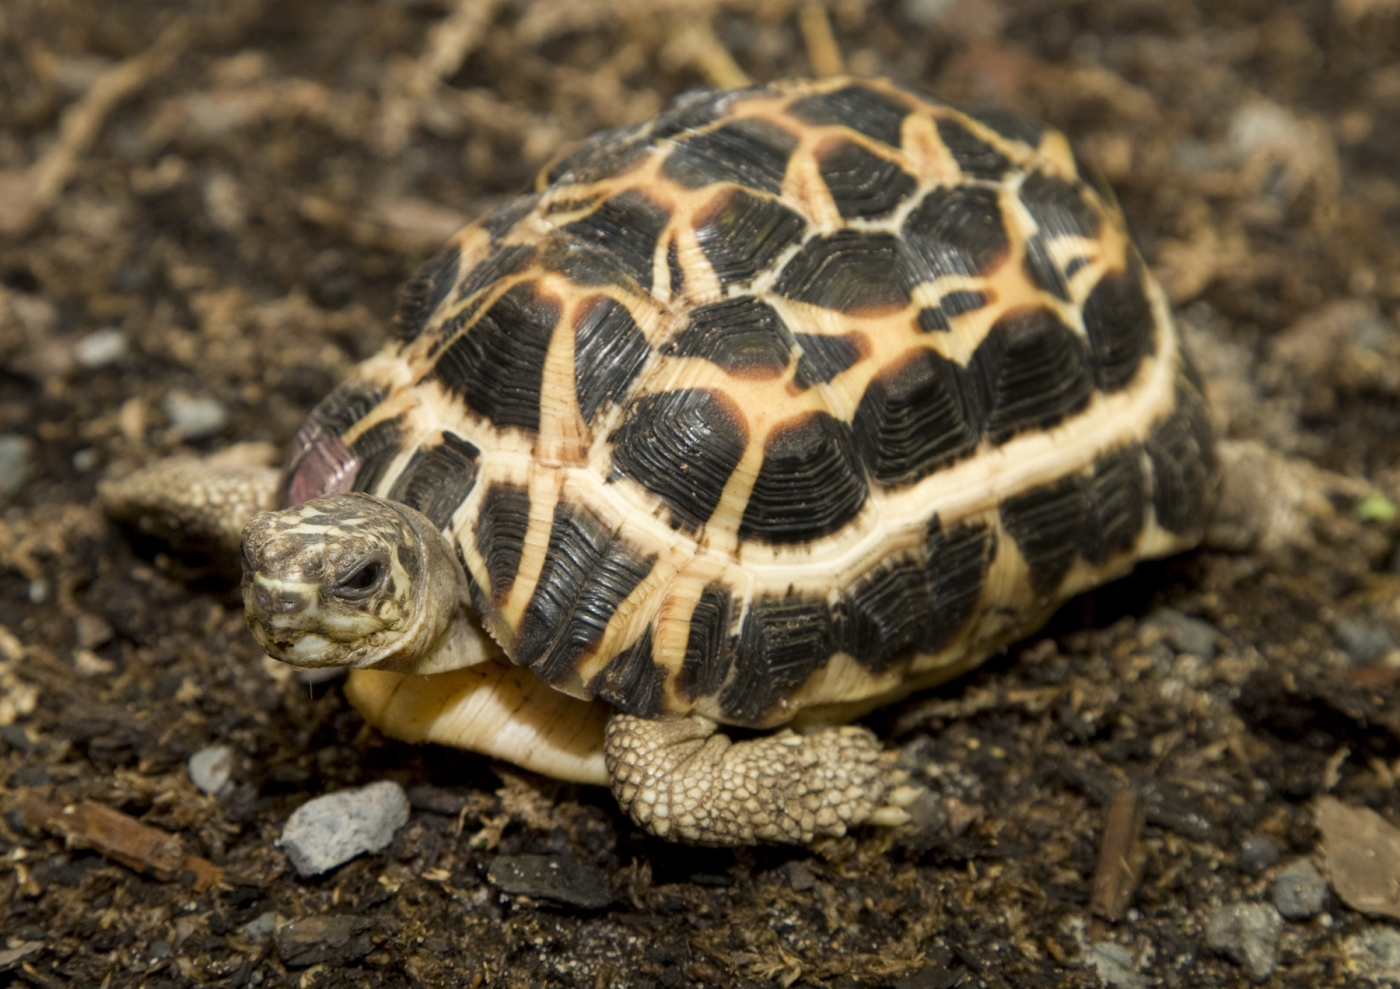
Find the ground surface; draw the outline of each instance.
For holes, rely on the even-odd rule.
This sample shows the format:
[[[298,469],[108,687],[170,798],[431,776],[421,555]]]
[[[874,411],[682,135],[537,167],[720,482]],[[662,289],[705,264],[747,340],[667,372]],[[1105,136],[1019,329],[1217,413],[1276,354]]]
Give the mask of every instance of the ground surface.
[[[812,8],[781,0],[750,5],[569,0],[451,5],[438,2],[152,3],[15,0],[0,7],[0,752],[0,985],[900,986],[1095,986],[1096,969],[1126,985],[1245,985],[1248,970],[1207,945],[1211,912],[1235,902],[1269,903],[1276,871],[1318,847],[1313,802],[1324,792],[1397,821],[1397,526],[1340,499],[1310,548],[1276,556],[1199,553],[1160,563],[1067,608],[1049,630],[962,681],[868,719],[942,797],[917,829],[861,834],[808,851],[694,852],[642,838],[601,791],[557,785],[445,750],[409,748],[365,729],[334,683],[309,688],[264,665],[226,582],[195,580],[147,546],[132,546],[92,508],[97,481],[178,449],[208,453],[242,440],[283,446],[313,403],[382,340],[397,284],[459,223],[522,187],[548,155],[594,130],[647,117],[671,94],[742,71],[759,80],[835,67]],[[959,100],[1005,104],[1062,128],[1112,185],[1211,373],[1220,424],[1400,497],[1400,331],[1400,4],[1387,0],[1303,2],[833,0],[830,20],[847,66]],[[290,811],[314,795],[386,778],[408,786],[416,809],[389,849],[314,880],[298,879],[274,843]],[[169,833],[225,871],[224,884],[202,891],[191,873],[165,880],[64,842],[24,806],[96,802]],[[1357,984],[1357,944],[1387,929],[1331,898],[1315,918],[1283,925],[1269,986]],[[1089,894],[1112,797],[1125,787],[1143,796],[1142,879],[1118,922],[1092,920]],[[520,854],[554,855],[613,901],[592,909],[502,892],[490,877]],[[233,792],[216,800],[192,787],[185,760],[214,742],[234,749]],[[258,931],[319,914],[350,919],[268,938]]]

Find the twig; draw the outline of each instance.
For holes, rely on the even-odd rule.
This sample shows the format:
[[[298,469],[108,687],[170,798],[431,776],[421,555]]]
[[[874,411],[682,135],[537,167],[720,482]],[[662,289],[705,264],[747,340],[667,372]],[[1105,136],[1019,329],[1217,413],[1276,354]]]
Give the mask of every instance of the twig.
[[[21,810],[27,825],[42,828],[63,836],[69,845],[91,848],[135,870],[148,872],[163,881],[180,880],[187,872],[194,877],[190,888],[199,893],[218,882],[224,871],[202,857],[186,853],[179,837],[143,824],[120,812],[91,801],[65,806],[52,803],[31,792],[22,797]]]
[[[478,45],[495,14],[501,0],[458,0],[454,10],[430,32],[425,48],[416,61],[388,75],[378,134],[378,150],[384,157],[391,157],[403,151],[425,103],[432,98],[440,84],[458,71],[468,55]]]
[[[1090,903],[1091,913],[1112,923],[1121,919],[1137,887],[1145,860],[1139,839],[1146,820],[1146,803],[1135,789],[1121,789],[1114,793],[1108,811],[1098,865],[1093,881]]]
[[[807,51],[810,64],[815,75],[821,77],[840,75],[845,72],[844,63],[825,5],[817,0],[806,0],[799,9],[798,15],[799,25]]]
[[[64,111],[59,122],[58,139],[25,173],[17,186],[12,176],[6,183],[5,195],[0,198],[0,233],[23,234],[55,203],[74,172],[78,161],[96,139],[106,119],[116,106],[168,69],[194,37],[194,23],[189,17],[176,17],[147,49],[102,73],[83,96]]]
[[[695,21],[682,28],[673,42],[669,45],[667,54],[678,63],[691,63],[715,86],[721,88],[742,88],[751,84],[750,78],[736,62],[717,37],[708,21]]]

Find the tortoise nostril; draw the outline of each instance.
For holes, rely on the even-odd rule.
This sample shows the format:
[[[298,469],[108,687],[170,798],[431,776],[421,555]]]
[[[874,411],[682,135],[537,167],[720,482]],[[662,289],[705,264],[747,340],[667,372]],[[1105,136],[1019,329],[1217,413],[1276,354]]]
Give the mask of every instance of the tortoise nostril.
[[[264,586],[257,586],[255,593],[255,599],[259,612],[264,615],[282,615],[293,614],[305,609],[307,604],[305,597],[300,594],[276,591]]]

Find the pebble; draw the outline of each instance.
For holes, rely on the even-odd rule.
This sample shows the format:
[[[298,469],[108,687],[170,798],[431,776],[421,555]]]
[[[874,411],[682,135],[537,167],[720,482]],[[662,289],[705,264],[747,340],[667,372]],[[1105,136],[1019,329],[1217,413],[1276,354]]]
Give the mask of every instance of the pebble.
[[[1178,652],[1194,655],[1208,662],[1214,658],[1216,653],[1216,628],[1208,622],[1185,615],[1173,609],[1163,607],[1153,610],[1147,621],[1161,628],[1164,637]]]
[[[926,27],[937,22],[955,6],[955,0],[903,0],[901,11],[905,18],[922,27]]]
[[[0,498],[11,498],[19,492],[29,477],[32,470],[34,444],[29,438],[15,434],[2,434],[0,438]]]
[[[795,859],[787,863],[785,867],[788,882],[791,889],[798,892],[808,891],[816,887],[818,882],[817,878],[805,864]]]
[[[1123,989],[1146,989],[1147,983],[1145,977],[1137,970],[1133,955],[1127,948],[1117,943],[1105,941],[1090,945],[1085,953],[1085,960],[1088,966],[1094,968],[1099,978],[1105,985],[1119,987]]]
[[[199,439],[214,435],[223,429],[229,418],[229,413],[223,403],[211,397],[194,397],[182,391],[171,391],[162,398],[162,408],[173,429],[188,439]]]
[[[233,759],[233,752],[228,746],[216,745],[204,748],[192,755],[188,761],[188,768],[191,779],[195,786],[204,793],[216,796],[223,796],[230,792],[233,786],[231,778]]]
[[[340,791],[308,801],[293,812],[283,829],[280,844],[295,869],[303,877],[319,874],[342,865],[361,854],[377,852],[389,845],[398,829],[408,821],[409,801],[401,785],[391,781],[380,781],[361,788]]]
[[[1283,916],[1290,920],[1305,920],[1319,913],[1326,899],[1327,883],[1310,860],[1302,857],[1289,865],[1276,877],[1274,889],[1274,905]]]
[[[1260,874],[1278,862],[1282,852],[1276,842],[1266,835],[1249,835],[1241,841],[1239,863],[1242,870],[1250,874]]]
[[[1373,927],[1361,931],[1346,939],[1341,946],[1352,973],[1376,983],[1391,986],[1400,980],[1400,932],[1390,927]]]
[[[324,915],[304,918],[284,925],[277,930],[276,943],[279,955],[285,965],[303,967],[321,963],[345,964],[362,958],[373,950],[373,943],[368,932],[373,928],[373,921],[368,918],[351,915]]]
[[[276,927],[278,918],[274,911],[266,911],[241,926],[238,930],[240,935],[254,945],[260,945],[272,934]]]
[[[74,345],[74,353],[79,364],[88,369],[97,369],[115,363],[123,358],[127,352],[127,339],[122,331],[114,327],[104,327],[79,339]]]
[[[1245,967],[1254,980],[1261,981],[1269,976],[1275,967],[1275,948],[1282,931],[1283,922],[1277,910],[1268,904],[1235,903],[1216,908],[1209,917],[1207,927],[1207,941],[1209,945]]]
[[[555,856],[524,854],[496,856],[487,868],[487,877],[492,884],[506,893],[543,898],[588,909],[601,909],[614,901],[607,875],[600,869],[569,855]]]
[[[111,624],[99,615],[85,612],[79,615],[75,621],[75,633],[78,645],[85,649],[97,649],[111,640],[116,633]]]
[[[1397,648],[1397,643],[1386,626],[1378,621],[1356,618],[1348,618],[1337,622],[1334,629],[1344,648],[1355,664],[1366,665],[1387,652]]]

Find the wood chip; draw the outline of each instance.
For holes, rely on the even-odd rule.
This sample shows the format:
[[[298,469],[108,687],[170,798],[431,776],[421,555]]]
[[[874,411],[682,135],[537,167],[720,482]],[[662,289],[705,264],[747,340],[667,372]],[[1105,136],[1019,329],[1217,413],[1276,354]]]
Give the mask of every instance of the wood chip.
[[[0,950],[0,972],[8,971],[19,966],[28,959],[42,951],[44,947],[43,942],[29,942],[20,941],[12,942],[12,946],[7,950]]]
[[[1132,898],[1141,877],[1145,856],[1140,840],[1147,814],[1146,804],[1138,790],[1121,789],[1114,794],[1109,807],[1099,859],[1092,887],[1090,910],[1095,916],[1114,922],[1121,920]]]
[[[143,824],[128,815],[89,800],[65,806],[47,800],[32,791],[22,797],[21,808],[26,824],[63,836],[70,847],[90,848],[134,870],[146,872],[164,881],[182,880],[186,873],[193,874],[192,890],[200,893],[222,879],[223,870],[203,858],[186,853],[179,837]]]

